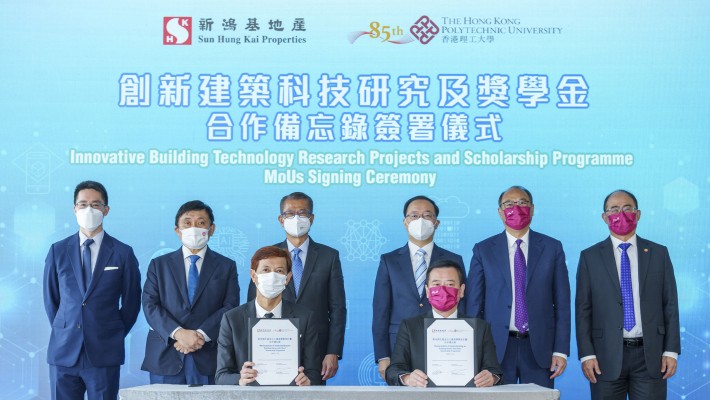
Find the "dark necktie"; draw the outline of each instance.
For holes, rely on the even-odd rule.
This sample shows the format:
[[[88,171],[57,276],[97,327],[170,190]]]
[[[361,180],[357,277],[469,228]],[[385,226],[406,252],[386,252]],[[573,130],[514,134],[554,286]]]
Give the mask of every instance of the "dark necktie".
[[[264,315],[263,319],[264,318],[270,319],[273,318],[274,314],[270,312],[265,314]]]
[[[190,260],[190,265],[187,284],[188,288],[188,298],[191,304],[192,304],[197,287],[198,286],[199,276],[196,263],[200,257],[197,255],[191,255],[188,257]]]
[[[620,264],[620,283],[623,303],[624,323],[624,329],[627,331],[631,331],[636,324],[635,318],[634,306],[630,260],[626,250],[632,245],[628,243],[623,243],[618,246],[622,249]]]
[[[84,280],[84,286],[85,292],[88,288],[91,280],[92,275],[91,260],[91,251],[90,246],[94,243],[94,239],[88,238],[84,243],[84,247],[82,253],[83,276]]]
[[[517,246],[514,256],[515,291],[515,304],[516,308],[515,317],[515,327],[522,333],[528,332],[528,316],[526,300],[526,262],[525,257],[520,247],[523,240],[519,239],[515,241]]]

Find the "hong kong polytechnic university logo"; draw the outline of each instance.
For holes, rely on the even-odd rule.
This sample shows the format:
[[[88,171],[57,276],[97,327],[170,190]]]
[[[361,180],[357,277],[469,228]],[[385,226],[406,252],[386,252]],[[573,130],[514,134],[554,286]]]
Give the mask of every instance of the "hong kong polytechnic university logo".
[[[356,31],[348,33],[348,39],[351,44],[361,37],[367,35],[372,39],[378,39],[382,42],[386,42],[394,44],[405,44],[410,43],[416,40],[425,45],[429,43],[440,31],[439,26],[427,16],[423,14],[409,29],[409,33],[405,34],[404,30],[398,25],[389,25],[384,22],[378,21],[372,21],[370,24],[370,31]]]
[[[163,45],[191,45],[192,41],[192,17],[164,17],[163,24]]]

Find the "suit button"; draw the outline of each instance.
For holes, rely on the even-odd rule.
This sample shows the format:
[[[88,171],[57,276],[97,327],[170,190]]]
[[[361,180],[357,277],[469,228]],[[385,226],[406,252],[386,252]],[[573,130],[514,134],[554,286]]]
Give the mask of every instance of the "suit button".
[[[422,303],[420,303],[419,306],[421,308],[423,308],[424,307]]]
[[[81,329],[81,326],[78,322],[77,325],[77,329]]]
[[[82,302],[82,306],[85,307],[86,305],[85,301],[83,304]]]

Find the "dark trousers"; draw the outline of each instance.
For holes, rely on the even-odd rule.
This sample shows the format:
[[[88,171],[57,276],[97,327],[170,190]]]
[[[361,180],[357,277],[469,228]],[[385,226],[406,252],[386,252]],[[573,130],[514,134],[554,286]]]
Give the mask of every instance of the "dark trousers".
[[[77,363],[71,367],[66,367],[54,365],[50,365],[50,384],[51,396],[53,400],[83,400],[86,392],[89,400],[116,400],[118,395],[120,376],[120,366],[102,367],[94,367],[88,358],[84,349],[82,348]]]
[[[184,358],[183,367],[179,373],[175,375],[162,375],[150,373],[150,384],[170,384],[209,385],[215,384],[215,375],[204,375],[200,374],[197,368],[192,355],[187,353]]]
[[[548,377],[553,374],[546,368],[541,368],[537,363],[533,355],[529,337],[521,338],[509,337],[507,343],[506,350],[501,365],[503,372],[503,378],[504,384],[529,383],[533,383],[543,387],[554,388],[554,381]]]
[[[618,379],[614,381],[603,381],[598,379],[596,384],[590,384],[591,392],[591,396],[593,400],[625,400],[628,394],[630,400],[665,400],[667,396],[667,381],[661,378],[655,379],[649,376],[646,366],[643,346],[631,347],[624,346],[621,371]],[[599,365],[602,372],[604,372],[604,365]]]

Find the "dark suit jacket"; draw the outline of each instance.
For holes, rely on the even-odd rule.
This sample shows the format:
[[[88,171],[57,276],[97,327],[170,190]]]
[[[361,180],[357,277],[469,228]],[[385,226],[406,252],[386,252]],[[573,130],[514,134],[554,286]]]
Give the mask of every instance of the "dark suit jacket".
[[[283,294],[283,299],[303,306],[314,312],[314,320],[318,334],[319,346],[318,354],[321,362],[326,354],[334,354],[341,358],[343,354],[344,338],[346,322],[346,304],[343,275],[338,251],[325,245],[316,243],[311,237],[306,258],[298,296],[296,297],[294,284],[292,278]],[[248,300],[253,300],[256,296],[256,289],[253,282],[249,283]],[[286,241],[274,245],[289,250]]]
[[[244,362],[249,361],[248,339],[249,335],[249,318],[256,318],[255,299],[226,313],[221,322],[218,344],[218,350],[216,384],[221,385],[237,385],[240,377],[240,371]],[[299,360],[305,374],[310,380],[312,385],[319,385],[321,381],[321,360],[318,355],[318,337],[315,327],[315,316],[311,311],[304,307],[286,300],[282,300],[282,318],[299,318],[300,353]],[[254,368],[258,370],[258,366]]]
[[[80,252],[79,233],[51,245],[45,261],[44,282],[44,305],[52,329],[47,354],[48,364],[70,367],[77,362],[82,346],[86,349],[86,355],[95,367],[119,366],[125,362],[124,339],[136,321],[140,308],[140,270],[132,248],[105,233],[99,251],[90,285],[84,293],[83,274]]]
[[[386,371],[386,380],[389,386],[401,386],[399,375],[408,374],[417,368],[427,374],[426,368],[425,329],[424,319],[434,317],[430,310],[426,314],[404,320],[400,326],[390,364]],[[502,370],[496,357],[496,349],[489,325],[483,320],[475,318],[475,371],[489,370],[493,374],[501,377],[497,384],[502,384]]]
[[[618,272],[614,255],[615,250],[610,238],[609,238],[581,252],[577,275],[576,310],[576,330],[579,358],[591,355],[596,355],[602,374],[597,378],[606,381],[618,379],[621,370],[623,350],[623,306]],[[680,353],[679,313],[676,285],[673,268],[667,248],[637,236],[639,290],[644,352],[648,374],[654,378],[661,378],[661,356],[664,351]]]
[[[416,316],[430,311],[431,307],[425,294],[421,295],[417,290],[408,244],[403,247],[382,255],[376,276],[372,307],[373,308],[372,331],[374,348],[375,362],[383,358],[389,357],[394,347],[400,322],[404,319]],[[430,259],[430,263],[440,259],[447,259],[457,261],[466,272],[461,256],[434,245]],[[463,306],[460,302],[459,312],[463,313]]]
[[[527,261],[526,292],[530,341],[534,357],[540,368],[550,368],[553,352],[570,355],[571,318],[570,313],[570,285],[562,244],[557,240],[545,235],[530,230]],[[474,245],[465,296],[467,314],[484,319],[490,323],[496,345],[498,358],[501,363],[506,350],[509,333],[513,290],[510,269],[508,242],[505,231]]]
[[[216,370],[217,347],[216,342],[219,331],[219,324],[224,313],[239,304],[239,289],[235,262],[215,252],[208,248],[201,267],[198,284],[192,306],[188,300],[185,268],[182,247],[175,251],[153,259],[149,265],[143,295],[143,306],[146,319],[151,328],[148,332],[144,359],[141,369],[160,375],[176,375],[182,368],[184,355],[174,348],[174,340],[168,336],[178,327],[193,330],[202,329],[210,339],[200,350],[191,353],[201,375],[214,375]]]

